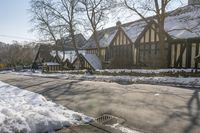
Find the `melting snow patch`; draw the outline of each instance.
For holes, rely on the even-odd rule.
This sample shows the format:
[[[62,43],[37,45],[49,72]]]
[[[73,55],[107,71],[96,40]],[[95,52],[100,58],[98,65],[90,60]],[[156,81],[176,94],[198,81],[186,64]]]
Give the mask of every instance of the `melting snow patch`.
[[[112,125],[107,125],[105,126],[109,126],[116,129],[121,131],[123,133],[142,133],[137,131],[136,131],[129,128],[123,126],[118,123],[116,123]]]
[[[132,130],[128,128],[124,127],[120,126],[122,127],[119,127],[119,131],[120,130],[124,133],[140,133],[140,132]]]
[[[20,132],[26,133],[49,132],[53,132],[58,129],[60,129],[63,127],[67,127],[73,125],[83,124],[88,122],[92,120],[93,119],[82,114],[69,110],[66,108],[50,101],[47,101],[42,95],[25,90],[23,90],[0,81],[0,131],[1,133],[5,132],[7,133]]]
[[[155,96],[159,96],[161,94],[157,93],[155,94],[153,95]]]

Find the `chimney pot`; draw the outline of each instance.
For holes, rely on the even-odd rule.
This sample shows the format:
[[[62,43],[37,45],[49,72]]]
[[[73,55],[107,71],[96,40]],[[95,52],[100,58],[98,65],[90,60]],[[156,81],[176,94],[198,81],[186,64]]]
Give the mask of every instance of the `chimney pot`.
[[[121,21],[117,21],[116,24],[116,26],[121,26]]]

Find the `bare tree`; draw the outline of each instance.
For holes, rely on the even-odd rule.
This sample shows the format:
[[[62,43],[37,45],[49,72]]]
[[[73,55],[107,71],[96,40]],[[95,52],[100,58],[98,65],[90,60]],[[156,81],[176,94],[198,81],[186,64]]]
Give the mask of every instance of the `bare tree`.
[[[58,55],[58,51],[57,46],[58,41],[56,41],[64,35],[64,34],[63,28],[57,20],[51,13],[51,12],[47,6],[44,4],[48,1],[43,0],[32,0],[31,3],[31,7],[30,11],[32,15],[32,17],[31,21],[34,25],[34,29],[32,30],[36,30],[40,33],[48,40],[53,41],[55,43],[55,47],[56,55]],[[65,54],[63,52],[63,58]],[[47,2],[51,3],[51,1],[49,1]]]
[[[138,15],[139,15],[148,25],[150,22],[146,17],[145,15],[151,13],[151,15],[155,15],[154,20],[156,22],[158,29],[151,27],[158,35],[159,41],[159,45],[160,49],[159,53],[160,61],[161,62],[160,67],[165,67],[165,56],[164,52],[165,46],[165,41],[166,33],[164,27],[165,19],[167,16],[167,9],[172,1],[175,1],[173,0],[143,0],[137,1],[139,0],[134,1],[130,0],[124,0],[124,3],[126,7]]]
[[[89,29],[92,31],[94,40],[96,44],[96,46],[98,50],[98,56],[100,56],[100,49],[98,37],[98,31],[97,33],[98,29],[103,25],[101,25],[104,20],[105,22],[106,15],[106,11],[108,11],[111,7],[112,3],[113,5],[114,0],[83,0],[81,1],[84,6],[84,10],[86,13],[87,17],[89,21],[89,24],[91,28]]]
[[[14,67],[19,65],[24,66],[26,66],[31,65],[36,52],[35,46],[33,44],[29,43],[25,45],[23,45],[16,41],[15,40],[12,44],[8,44],[1,46],[0,51],[0,64],[3,64],[9,67]]]
[[[49,13],[54,17],[59,24],[58,26],[63,28],[64,29],[65,29],[68,34],[75,51],[77,55],[81,62],[81,67],[83,66],[76,43],[75,33],[76,29],[76,25],[78,22],[76,18],[76,16],[79,11],[79,0],[58,0],[54,1],[50,0],[42,0],[42,3],[45,8],[48,9]]]

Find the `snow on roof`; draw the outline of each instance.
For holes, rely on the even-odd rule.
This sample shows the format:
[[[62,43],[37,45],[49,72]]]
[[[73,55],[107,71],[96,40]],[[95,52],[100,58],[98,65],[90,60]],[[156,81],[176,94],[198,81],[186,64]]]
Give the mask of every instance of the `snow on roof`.
[[[117,32],[117,31],[116,27],[110,27],[112,28],[108,28],[103,30],[98,31],[97,35],[98,33],[98,36],[99,44],[101,48],[109,46],[113,38]],[[96,45],[93,34],[88,40],[84,46],[83,45],[82,49],[86,49],[90,48],[88,49],[92,48],[96,48]]]
[[[172,38],[177,39],[182,39],[195,38],[200,37],[200,6],[198,5],[189,5],[191,6],[186,6],[178,9],[170,13],[170,15],[166,18],[165,23],[165,30]]]
[[[55,66],[60,65],[58,63],[50,62],[44,62],[43,65],[51,66]]]
[[[143,30],[147,24],[143,21],[139,20],[140,21],[136,21],[124,24],[121,25],[122,28],[132,41],[132,42],[136,42],[135,41],[140,34]],[[108,47],[115,36],[118,30],[118,27],[117,26],[113,26],[115,27],[111,27],[100,31],[98,31],[99,44],[101,48]],[[85,49],[92,48],[96,48],[96,43],[95,43],[93,35],[92,35],[87,42],[84,47],[81,48]]]
[[[145,23],[147,22],[141,21],[137,21],[127,26],[122,27],[122,28],[130,39],[131,39],[133,43],[135,42],[138,37],[142,32],[147,24]]]
[[[200,5],[190,5],[188,6],[182,7],[175,10],[169,13],[169,16],[166,18],[165,23],[165,31],[171,36],[175,39],[179,38],[180,39],[184,39],[200,37]],[[136,20],[138,21],[135,21],[124,24],[121,25],[122,29],[124,30],[127,35],[132,41],[134,43],[139,36],[147,25],[146,21],[140,20]],[[117,26],[116,26],[98,31],[98,37],[99,43],[101,48],[109,46],[112,40],[116,34],[118,29]],[[81,49],[85,49],[96,48],[96,43],[95,43],[93,35],[92,35],[87,42]],[[150,17],[146,19],[152,20],[153,18],[154,17]]]
[[[102,69],[101,61],[100,60],[96,55],[97,54],[92,54],[84,53],[86,54],[81,54],[83,57],[84,55],[84,57],[88,62],[95,70],[100,69]]]
[[[61,60],[64,61],[68,60],[70,63],[73,63],[77,56],[75,51],[73,50],[69,51],[63,51],[65,52],[61,51],[58,51],[58,55]],[[51,54],[54,58],[56,55],[56,51],[52,51]],[[80,53],[86,53],[86,51],[84,50],[80,50],[78,51],[80,55]]]
[[[87,51],[83,50],[79,50],[79,52],[78,50],[79,54],[81,54],[88,62],[95,70],[98,69],[102,69],[102,67],[101,63],[99,59],[96,55],[97,54],[90,54],[85,52]],[[64,61],[68,60],[71,63],[73,63],[77,57],[76,53],[73,49],[72,51],[64,51],[64,55],[63,52],[62,51],[58,51],[58,55],[60,59]],[[48,64],[46,65],[58,65],[56,64],[60,65],[58,63],[48,62],[47,62]],[[56,56],[56,51],[52,51],[50,54],[54,57]],[[64,56],[64,59],[63,57]]]
[[[117,32],[116,29],[115,31],[107,32],[106,32],[100,40],[99,42],[101,47],[105,47],[109,46],[113,38]]]

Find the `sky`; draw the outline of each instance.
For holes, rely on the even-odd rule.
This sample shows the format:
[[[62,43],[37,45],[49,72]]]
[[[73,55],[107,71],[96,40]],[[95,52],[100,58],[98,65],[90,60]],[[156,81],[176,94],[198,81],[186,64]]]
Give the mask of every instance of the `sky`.
[[[31,25],[30,18],[31,17],[29,12],[28,9],[30,9],[29,0],[1,0],[0,3],[0,42],[10,43],[14,40],[21,42],[24,41],[34,41],[38,39],[36,34],[35,34],[31,32],[30,31],[32,27]],[[114,10],[114,12],[120,12],[120,14],[110,14],[108,15],[109,17],[110,18],[105,27],[114,26],[116,22],[116,21],[120,20],[123,23],[130,21],[132,21],[139,18],[139,17],[133,14],[126,10],[119,10],[121,11]],[[186,1],[188,0],[183,0]]]
[[[30,19],[30,15],[28,11],[29,7],[29,0],[1,0],[0,3],[0,41],[3,42],[10,43],[13,41],[11,40],[24,41],[32,41],[36,39],[33,34],[33,33],[30,32],[31,26]]]

